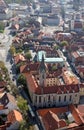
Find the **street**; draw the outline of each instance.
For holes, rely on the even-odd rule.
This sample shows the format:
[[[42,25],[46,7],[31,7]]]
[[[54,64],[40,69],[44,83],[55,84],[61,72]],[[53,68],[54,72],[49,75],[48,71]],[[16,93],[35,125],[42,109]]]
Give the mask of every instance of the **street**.
[[[7,28],[5,28],[4,34],[1,34],[1,40],[0,40],[3,46],[0,47],[0,61],[3,61],[4,62],[6,67],[7,67],[9,74],[11,80],[13,80],[13,82],[16,86],[17,84],[16,83],[16,79],[13,78],[16,77],[15,68],[15,67],[14,63],[11,63],[11,60],[12,58],[9,52],[9,49],[12,42],[13,37],[10,35],[9,36],[10,30]],[[40,122],[40,120],[37,115],[36,111],[34,111],[33,111],[34,109],[31,102],[30,101],[30,100],[25,92],[23,88],[21,89],[19,89],[20,94],[27,100],[29,105],[31,106],[33,113],[34,112],[35,116],[35,121],[34,119],[33,124],[37,124],[39,128],[39,130],[43,130],[43,128]],[[32,50],[31,52],[33,53]],[[34,53],[33,56],[35,55]],[[4,41],[3,39],[4,37]]]

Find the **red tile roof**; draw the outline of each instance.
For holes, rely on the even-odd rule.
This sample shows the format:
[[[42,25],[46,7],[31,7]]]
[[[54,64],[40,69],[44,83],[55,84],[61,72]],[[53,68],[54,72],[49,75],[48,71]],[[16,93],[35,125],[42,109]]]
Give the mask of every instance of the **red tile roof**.
[[[66,124],[65,120],[60,120],[56,114],[51,111],[49,111],[44,115],[43,120],[46,127],[46,130],[53,130],[67,126],[66,125]]]
[[[72,93],[74,89],[74,92],[79,92],[79,85],[77,84],[72,84],[70,85],[66,85],[56,86],[58,85],[47,87],[43,87],[43,90],[44,94],[55,93],[62,94],[60,93],[65,93],[65,92],[65,88],[67,91],[66,92],[68,93]],[[37,94],[41,94],[42,90],[40,86],[39,87],[36,81],[35,82],[34,76],[30,73],[26,73],[24,74],[26,77],[27,83],[29,88],[32,92]]]
[[[17,122],[15,121],[21,122],[23,120],[22,116],[20,112],[16,110],[11,111],[7,116],[9,122],[10,121],[12,123]]]
[[[39,66],[39,63],[29,63],[26,65],[24,65],[20,67],[20,72],[23,73],[27,73],[29,71],[37,71]]]
[[[74,22],[74,28],[82,28],[82,22]]]
[[[80,126],[81,125],[83,125],[84,126],[84,120],[80,114],[77,108],[73,105],[70,105],[66,107],[55,108],[41,109],[37,110],[38,113],[42,118],[43,123],[46,129],[47,130],[55,130],[55,129],[60,127],[61,128],[65,127],[65,125],[67,130],[69,129],[72,130],[72,129],[75,130],[84,130],[81,128],[84,128],[84,127]],[[69,112],[70,111],[75,120],[76,121],[67,125],[64,119],[58,119],[60,118],[56,115],[61,115],[62,113]],[[82,129],[77,129],[80,128]]]
[[[6,82],[2,81],[0,81],[0,88],[3,87],[4,87],[8,84]]]
[[[25,57],[23,55],[19,54],[15,56],[14,59],[15,64],[17,64],[22,61],[26,61]]]
[[[80,115],[78,109],[73,106],[75,105],[70,105],[69,108],[74,118],[76,123],[79,125],[80,125],[84,124],[84,120],[83,119]]]

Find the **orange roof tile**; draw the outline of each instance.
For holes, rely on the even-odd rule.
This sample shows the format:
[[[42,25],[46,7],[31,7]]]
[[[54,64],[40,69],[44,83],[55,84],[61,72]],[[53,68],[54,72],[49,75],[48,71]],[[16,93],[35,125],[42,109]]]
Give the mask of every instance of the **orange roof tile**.
[[[23,120],[22,116],[20,112],[16,110],[11,111],[7,116],[9,122],[10,120],[10,122],[13,123],[16,121],[21,122]]]
[[[81,128],[84,128],[84,127],[79,126],[82,125],[84,126],[84,121],[77,108],[73,105],[68,105],[70,106],[64,107],[55,108],[41,109],[37,110],[38,114],[42,117],[42,120],[46,129],[47,130],[55,130],[56,128],[60,128],[67,127],[65,128],[72,130],[70,129],[77,130],[84,130]],[[68,112],[69,110],[73,116],[75,120],[75,122],[71,123],[68,125],[66,123],[64,119],[59,119],[57,115],[61,114],[62,113]],[[82,129],[77,129],[80,128]]]
[[[25,57],[23,55],[19,54],[15,56],[14,59],[15,64],[17,64],[21,61],[26,61]]]
[[[62,94],[62,92],[65,93],[65,88],[67,90],[66,93],[72,93],[74,89],[74,92],[79,92],[79,85],[77,84],[72,84],[70,85],[64,85],[58,86],[56,85],[48,87],[43,87],[43,92],[44,94],[55,93]],[[34,77],[31,73],[27,73],[23,74],[26,76],[27,83],[30,90],[35,93],[40,94],[41,94],[42,90],[41,92],[41,87],[39,86],[38,85]]]
[[[80,125],[84,124],[84,120],[83,119],[80,115],[78,109],[73,106],[75,105],[70,105],[69,108],[74,118],[76,123],[79,125]]]
[[[27,73],[29,71],[33,72],[31,71],[37,71],[39,66],[39,63],[29,63],[26,65],[24,65],[20,67],[20,72],[23,73]]]

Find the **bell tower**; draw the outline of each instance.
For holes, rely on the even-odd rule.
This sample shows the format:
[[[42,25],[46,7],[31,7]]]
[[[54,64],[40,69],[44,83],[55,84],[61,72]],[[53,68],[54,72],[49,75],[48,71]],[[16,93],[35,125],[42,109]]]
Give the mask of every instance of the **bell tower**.
[[[44,55],[42,55],[42,60],[39,67],[39,84],[41,87],[45,87],[46,85],[46,66],[44,60]]]

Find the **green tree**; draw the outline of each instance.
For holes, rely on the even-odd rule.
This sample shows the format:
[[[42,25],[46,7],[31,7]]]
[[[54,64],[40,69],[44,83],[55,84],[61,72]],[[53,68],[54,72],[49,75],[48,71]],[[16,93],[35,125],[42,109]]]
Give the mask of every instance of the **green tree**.
[[[54,50],[58,50],[59,48],[58,44],[57,46],[56,44],[54,47]]]
[[[11,45],[9,51],[13,57],[16,52],[16,50],[15,47],[13,45]]]
[[[20,122],[19,130],[34,130],[34,128],[30,123],[25,121],[26,120],[24,120]]]
[[[20,96],[17,98],[17,106],[18,106],[20,110],[23,115],[23,116],[26,120],[27,116],[27,113],[28,109],[27,100],[26,100]]]
[[[25,55],[26,58],[30,61],[30,60],[32,57],[31,53],[29,52],[28,51]]]
[[[3,22],[0,22],[0,33],[3,33],[5,27]]]
[[[24,75],[22,74],[21,73],[18,77],[17,82],[21,85],[26,86],[26,79]]]
[[[66,41],[62,41],[61,43],[61,47],[67,46],[68,44],[68,42]]]
[[[20,67],[26,63],[23,62],[21,62],[17,64],[16,67],[16,72],[17,74],[20,73]]]
[[[14,96],[16,97],[20,94],[19,93],[17,86],[16,86],[13,84],[11,84],[10,88],[11,86],[11,90]]]
[[[57,69],[57,68],[54,64],[52,67],[52,71],[58,70]]]

